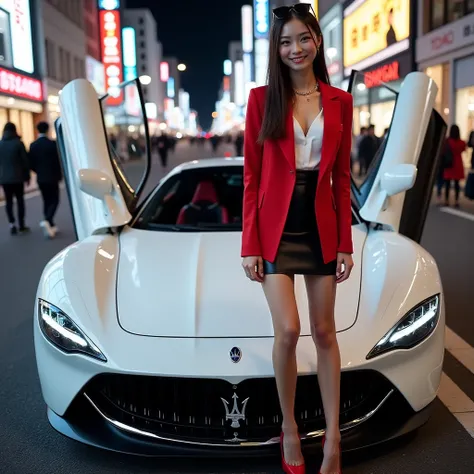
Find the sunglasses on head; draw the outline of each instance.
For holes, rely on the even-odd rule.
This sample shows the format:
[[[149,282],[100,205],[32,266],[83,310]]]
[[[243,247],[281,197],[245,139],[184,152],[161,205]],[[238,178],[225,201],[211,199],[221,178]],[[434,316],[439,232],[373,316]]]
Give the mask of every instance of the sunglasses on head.
[[[273,16],[279,20],[285,20],[289,18],[294,12],[299,16],[303,16],[308,15],[311,11],[314,16],[316,16],[314,11],[312,5],[308,3],[300,3],[290,6],[284,6],[278,7],[273,9]]]

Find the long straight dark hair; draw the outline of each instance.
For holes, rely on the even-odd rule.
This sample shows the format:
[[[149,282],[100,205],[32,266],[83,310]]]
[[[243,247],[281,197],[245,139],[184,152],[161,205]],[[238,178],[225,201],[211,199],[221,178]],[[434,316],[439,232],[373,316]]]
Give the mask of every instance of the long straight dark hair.
[[[319,51],[313,63],[313,68],[316,78],[325,83],[330,85],[329,75],[327,69],[324,52],[324,43],[320,26],[318,21],[314,15],[310,13],[301,16],[292,11],[292,15],[285,20],[280,20],[274,17],[270,33],[270,40],[269,59],[267,77],[268,84],[263,121],[258,140],[259,143],[263,143],[267,139],[277,139],[285,136],[285,121],[290,101],[294,99],[294,95],[288,66],[282,62],[279,51],[280,47],[280,40],[283,28],[286,23],[294,18],[298,19],[307,26],[310,31],[311,35],[321,39]]]

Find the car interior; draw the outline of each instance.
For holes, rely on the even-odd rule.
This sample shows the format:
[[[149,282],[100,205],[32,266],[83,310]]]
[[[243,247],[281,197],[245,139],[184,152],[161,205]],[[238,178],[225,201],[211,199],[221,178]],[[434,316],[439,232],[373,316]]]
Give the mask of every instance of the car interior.
[[[169,178],[151,197],[145,205],[133,227],[150,229],[157,228],[165,230],[162,226],[170,226],[176,229],[186,230],[186,228],[204,230],[237,230],[241,229],[243,192],[243,168],[238,166],[229,166],[225,167],[213,167],[185,170]]]

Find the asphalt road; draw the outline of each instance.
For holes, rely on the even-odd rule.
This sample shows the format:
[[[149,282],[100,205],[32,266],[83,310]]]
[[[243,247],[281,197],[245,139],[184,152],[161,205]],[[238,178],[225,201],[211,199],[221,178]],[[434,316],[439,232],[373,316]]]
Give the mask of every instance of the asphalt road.
[[[0,474],[47,474],[166,473],[280,473],[279,458],[254,460],[242,459],[211,462],[171,461],[138,458],[100,451],[71,441],[58,434],[49,426],[37,376],[33,345],[32,316],[37,283],[44,266],[57,252],[74,241],[74,234],[66,195],[64,191],[56,222],[61,232],[55,240],[45,240],[38,226],[41,215],[41,202],[37,196],[27,200],[27,219],[32,229],[32,234],[10,237],[6,224],[0,227],[0,376]],[[412,436],[356,455],[344,456],[344,474],[472,474],[474,470],[474,439],[441,401],[437,399],[431,421]],[[472,265],[474,261],[474,221],[468,218],[450,214],[433,205],[426,226],[423,244],[436,258],[440,267],[446,292],[448,326],[474,347],[474,312],[472,302]],[[474,401],[474,375],[447,351],[445,374]],[[174,165],[182,161],[211,155],[210,150],[179,145],[175,154],[170,156],[170,164]],[[162,173],[161,166],[155,163],[150,182],[156,182]],[[474,215],[474,205],[463,202],[462,209]],[[312,459],[310,465],[316,473],[320,459]],[[4,209],[0,206],[0,223],[3,218]]]

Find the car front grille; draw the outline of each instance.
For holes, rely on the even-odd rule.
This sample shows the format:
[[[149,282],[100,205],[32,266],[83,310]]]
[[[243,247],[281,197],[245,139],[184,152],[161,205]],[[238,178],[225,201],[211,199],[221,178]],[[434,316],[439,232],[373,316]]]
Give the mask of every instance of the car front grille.
[[[85,394],[105,416],[129,427],[168,439],[209,443],[234,443],[240,441],[260,443],[279,436],[282,420],[275,380],[274,378],[261,378],[247,379],[235,385],[220,379],[208,379],[102,374],[93,379],[85,388]],[[343,372],[341,378],[341,394],[340,423],[345,424],[364,416],[376,408],[392,388],[388,381],[379,373],[368,370],[362,371]],[[298,377],[295,407],[295,413],[300,432],[306,433],[324,429],[325,425],[322,402],[316,374]]]

